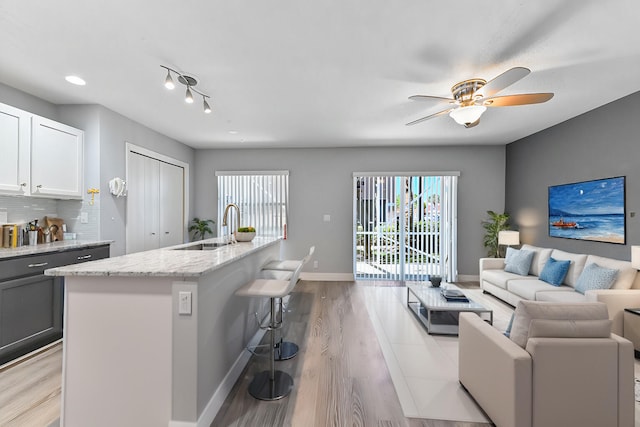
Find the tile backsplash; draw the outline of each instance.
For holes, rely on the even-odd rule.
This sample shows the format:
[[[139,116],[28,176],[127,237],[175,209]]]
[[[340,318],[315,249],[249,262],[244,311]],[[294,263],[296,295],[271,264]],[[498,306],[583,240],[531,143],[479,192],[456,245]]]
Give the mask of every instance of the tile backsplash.
[[[77,239],[82,240],[99,240],[99,199],[96,199],[93,205],[84,200],[59,200],[53,199],[13,196],[4,196],[0,195],[0,218],[5,212],[7,217],[7,223],[11,223],[24,224],[37,218],[40,222],[44,216],[57,217],[62,218],[67,226],[67,231],[77,233]],[[87,223],[81,223],[81,213],[86,211],[88,219]]]

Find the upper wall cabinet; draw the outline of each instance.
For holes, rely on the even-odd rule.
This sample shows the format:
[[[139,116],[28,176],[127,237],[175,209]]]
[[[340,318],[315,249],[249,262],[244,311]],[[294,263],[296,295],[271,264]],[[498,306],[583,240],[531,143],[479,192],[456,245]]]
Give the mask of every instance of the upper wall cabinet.
[[[0,103],[0,194],[69,199],[83,197],[83,131]]]
[[[62,198],[82,198],[83,178],[83,132],[77,129],[35,115],[32,120],[31,151],[31,195],[36,196]]]
[[[7,105],[0,104],[0,194],[24,195],[29,193],[29,155],[30,133],[31,114]]]

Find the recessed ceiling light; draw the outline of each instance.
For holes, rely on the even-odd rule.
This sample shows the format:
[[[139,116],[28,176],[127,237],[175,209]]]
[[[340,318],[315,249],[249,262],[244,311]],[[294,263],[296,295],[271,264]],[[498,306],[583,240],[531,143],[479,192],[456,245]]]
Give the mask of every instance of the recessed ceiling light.
[[[227,132],[230,134],[238,134],[238,131],[234,130],[231,130]]]
[[[65,79],[66,81],[72,84],[82,86],[86,85],[86,81],[81,78],[77,76],[73,75],[69,75],[65,77]]]

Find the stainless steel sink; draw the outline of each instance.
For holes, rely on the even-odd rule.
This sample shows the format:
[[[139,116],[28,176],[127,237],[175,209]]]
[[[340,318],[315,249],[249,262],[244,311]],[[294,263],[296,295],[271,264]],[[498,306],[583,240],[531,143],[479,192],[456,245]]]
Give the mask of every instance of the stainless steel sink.
[[[184,247],[177,248],[174,250],[214,250],[228,245],[230,243],[224,242],[210,242],[208,243],[201,243]]]

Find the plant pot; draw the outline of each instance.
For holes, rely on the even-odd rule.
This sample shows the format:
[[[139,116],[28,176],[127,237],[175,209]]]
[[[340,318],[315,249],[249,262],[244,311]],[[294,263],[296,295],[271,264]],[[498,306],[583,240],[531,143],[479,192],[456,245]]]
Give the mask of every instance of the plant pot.
[[[241,242],[249,242],[253,240],[256,234],[256,232],[243,232],[235,231],[234,234],[236,241]]]

